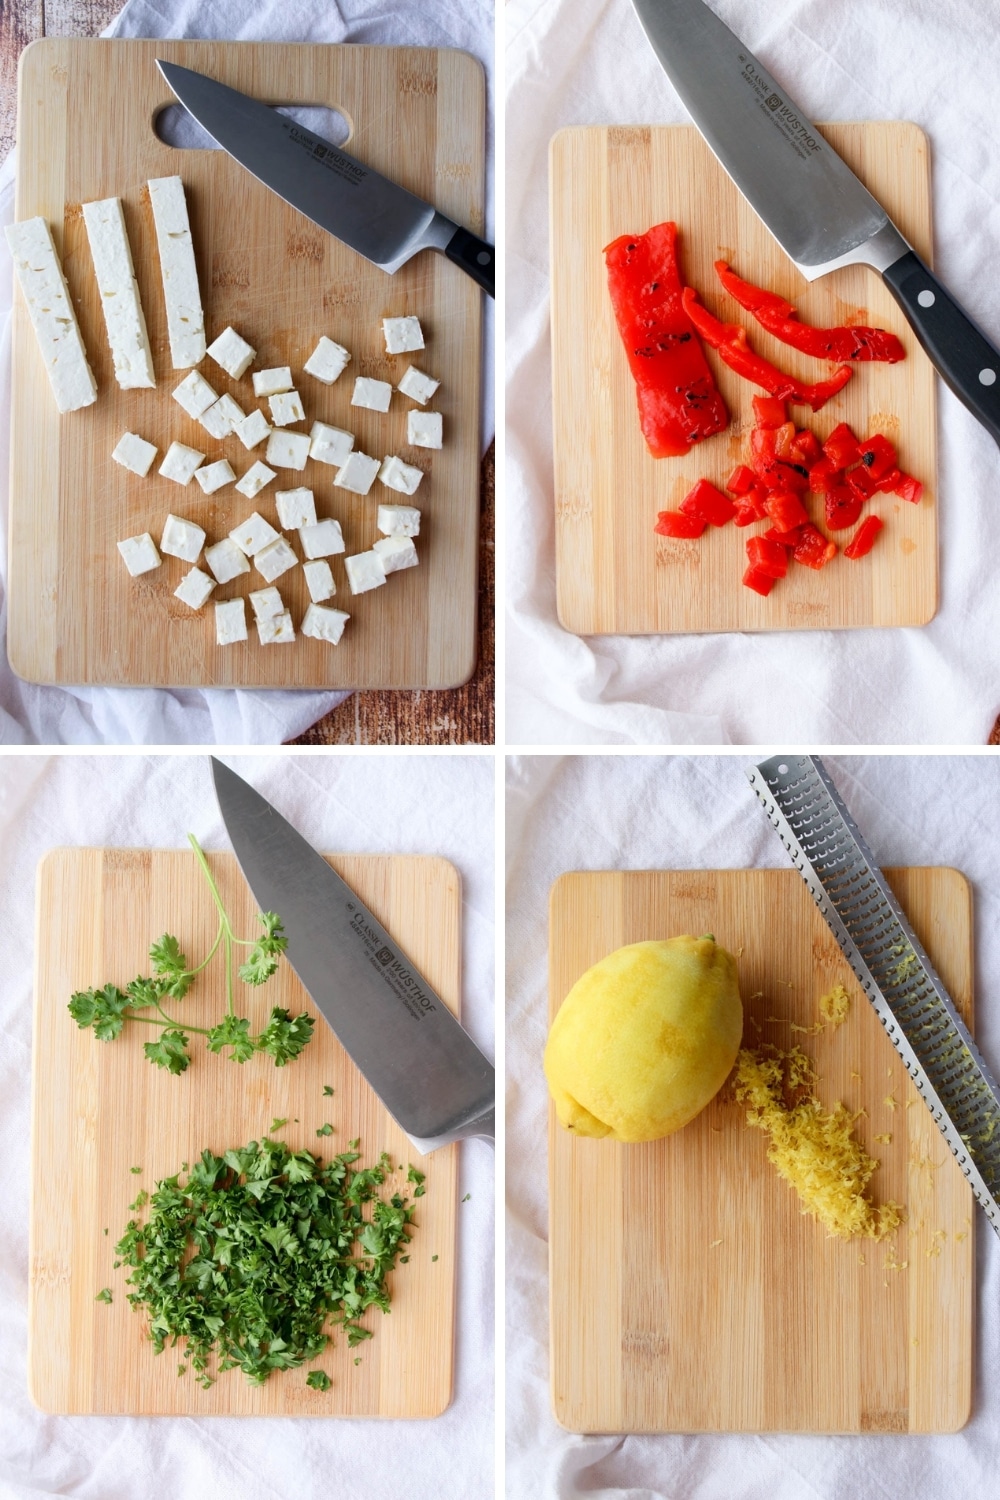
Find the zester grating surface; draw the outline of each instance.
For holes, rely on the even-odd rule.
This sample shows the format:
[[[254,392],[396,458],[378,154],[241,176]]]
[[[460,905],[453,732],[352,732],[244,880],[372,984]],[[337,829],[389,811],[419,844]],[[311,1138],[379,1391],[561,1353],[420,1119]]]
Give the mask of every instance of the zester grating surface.
[[[750,783],[853,969],[994,1229],[1000,1235],[1000,1090],[818,757],[777,755],[748,772]]]

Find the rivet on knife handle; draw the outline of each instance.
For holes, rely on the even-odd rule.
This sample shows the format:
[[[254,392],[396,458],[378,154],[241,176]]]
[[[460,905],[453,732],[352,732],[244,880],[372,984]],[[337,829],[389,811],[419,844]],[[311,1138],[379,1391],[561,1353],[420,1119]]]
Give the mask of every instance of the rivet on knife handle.
[[[780,755],[768,759],[747,773],[755,792],[866,993],[907,1070],[996,1232],[1000,1232],[1000,1089],[818,757]]]

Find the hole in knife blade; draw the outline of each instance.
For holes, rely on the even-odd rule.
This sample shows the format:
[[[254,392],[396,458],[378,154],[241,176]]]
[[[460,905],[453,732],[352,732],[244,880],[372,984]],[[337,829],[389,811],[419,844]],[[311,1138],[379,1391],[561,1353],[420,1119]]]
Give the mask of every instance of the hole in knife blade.
[[[219,150],[218,144],[181,104],[175,102],[166,106],[158,112],[153,121],[154,132],[163,143],[175,149]],[[337,110],[327,106],[296,104],[283,104],[272,107],[334,146],[344,146],[351,133],[350,121]]]

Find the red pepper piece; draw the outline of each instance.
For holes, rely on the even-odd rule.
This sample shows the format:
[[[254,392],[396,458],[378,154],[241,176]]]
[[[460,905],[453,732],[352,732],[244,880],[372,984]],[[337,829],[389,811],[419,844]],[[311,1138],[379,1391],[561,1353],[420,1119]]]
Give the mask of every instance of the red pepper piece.
[[[844,556],[853,560],[860,558],[870,552],[880,531],[883,527],[883,522],[877,516],[871,515],[866,518],[844,550]]]
[[[912,476],[903,473],[894,487],[894,492],[906,501],[916,504],[920,501],[924,488],[923,483]]]
[[[745,330],[739,325],[721,323],[699,302],[697,292],[689,286],[684,288],[682,299],[684,308],[700,335],[710,347],[717,349],[724,362],[739,375],[769,391],[771,395],[800,404],[807,404],[816,412],[847,383],[853,372],[850,366],[844,364],[830,380],[813,384],[805,384],[785,374],[750,347]]]
[[[795,560],[815,570],[820,570],[835,556],[838,550],[836,544],[826,539],[812,523],[808,523],[802,530],[801,537],[792,554]]]
[[[809,488],[815,493],[825,493],[838,482],[842,473],[842,468],[825,456],[809,467]]]
[[[788,421],[788,417],[785,402],[774,397],[765,397],[753,396],[752,403],[756,424],[761,427],[768,428],[780,427]]]
[[[892,468],[874,482],[874,492],[892,493],[897,491],[897,487],[904,477],[899,468]]]
[[[746,495],[755,483],[755,476],[752,470],[746,465],[740,464],[732,473],[725,487],[732,494],[738,496]]]
[[[793,462],[799,463],[809,467],[820,461],[822,452],[818,439],[812,431],[807,429],[802,429],[796,432],[795,439],[791,446],[790,456]]]
[[[718,527],[723,526],[735,516],[735,506],[730,499],[707,480],[701,479],[695,485],[680,504],[680,509],[683,513]]]
[[[754,505],[738,502],[734,519],[735,527],[743,528],[754,523],[761,518]]]
[[[862,463],[850,469],[846,477],[846,484],[851,491],[858,499],[863,501],[868,499],[874,494],[878,487],[880,481]]]
[[[801,538],[804,529],[801,525],[786,531],[780,531],[774,526],[763,534],[765,539],[776,542],[792,552]]]
[[[865,467],[872,478],[877,479],[897,465],[896,448],[882,434],[876,433],[859,445],[859,456],[861,464]]]
[[[823,329],[799,322],[794,306],[775,294],[744,281],[734,273],[725,261],[715,261],[715,269],[724,287],[744,309],[750,312],[765,329],[783,342],[807,354],[835,361],[872,361],[897,362],[905,357],[905,350],[896,336],[884,330],[867,327],[839,327]]]
[[[768,515],[773,521],[777,529],[782,532],[790,531],[808,521],[808,515],[797,495],[791,492],[777,491],[770,495],[766,507]]]
[[[786,575],[788,563],[787,549],[779,543],[762,536],[753,536],[746,541],[746,550],[751,567],[768,574],[774,578],[780,578]]]
[[[655,533],[674,538],[699,538],[706,529],[707,522],[678,511],[665,511],[659,513],[657,522],[654,527]]]
[[[825,494],[825,510],[827,526],[831,530],[843,530],[855,525],[861,514],[864,502],[855,496],[846,485],[840,485]]]
[[[744,585],[761,595],[765,597],[769,594],[776,580],[772,575],[763,572],[750,564],[745,571],[742,580]]]
[[[729,417],[691,322],[682,305],[682,285],[677,256],[677,229],[674,223],[662,223],[641,236],[622,235],[605,249],[610,297],[635,383],[642,432],[654,458],[685,454],[693,444],[727,427]]]
[[[838,468],[842,470],[859,459],[859,443],[847,423],[840,423],[833,430],[822,446],[823,454]]]
[[[751,464],[754,471],[768,490],[783,489],[802,494],[808,487],[808,470],[803,466],[796,466],[780,461],[775,452],[776,438],[781,429],[754,428],[751,433]]]

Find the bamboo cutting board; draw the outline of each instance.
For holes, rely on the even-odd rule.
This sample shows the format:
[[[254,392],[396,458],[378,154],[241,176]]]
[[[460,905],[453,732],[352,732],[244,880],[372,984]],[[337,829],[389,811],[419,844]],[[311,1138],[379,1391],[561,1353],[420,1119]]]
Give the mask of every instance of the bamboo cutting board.
[[[465,53],[435,49],[59,38],[36,42],[22,54],[19,85],[17,219],[43,215],[53,228],[100,391],[94,406],[59,417],[19,290],[14,297],[8,650],[16,673],[37,682],[180,686],[446,688],[468,679],[475,659],[481,294],[471,280],[437,253],[422,253],[391,278],[305,219],[219,150],[177,150],[160,142],[152,125],[162,107],[175,102],[153,59],[173,60],[269,102],[333,105],[349,120],[348,150],[477,232],[483,228],[484,96],[482,68]],[[338,606],[352,616],[338,647],[300,637],[290,648],[262,649],[251,622],[249,643],[217,647],[212,603],[264,586],[256,571],[217,589],[205,610],[194,613],[172,595],[188,566],[169,556],[153,573],[130,579],[115,542],[148,529],[157,543],[168,511],[202,524],[211,544],[257,510],[276,526],[275,490],[312,487],[319,515],[341,520],[348,554],[372,547],[378,499],[394,498],[378,481],[366,499],[333,487],[334,468],[309,460],[303,471],[283,470],[253,502],[229,486],[210,496],[159,477],[157,466],[174,438],[245,472],[265,448],[248,453],[235,436],[216,442],[170,396],[186,373],[171,368],[147,179],[179,173],[187,193],[209,342],[230,323],[258,350],[254,369],[290,364],[309,425],[317,419],[356,433],[356,447],[372,456],[398,455],[426,472],[415,501],[423,510],[418,565],[359,598],[350,594],[342,557],[332,559]],[[120,391],[114,377],[80,204],[113,195],[121,196],[153,351],[157,390]],[[406,444],[407,399],[396,394],[386,415],[349,405],[357,374],[396,382],[410,362],[442,381],[430,407],[444,415],[444,449],[435,453]],[[331,388],[301,370],[322,333],[351,349],[353,361]],[[417,313],[428,347],[416,356],[385,356],[381,318]],[[126,429],[157,443],[160,452],[145,480],[114,464],[110,454]],[[217,392],[230,392],[245,410],[268,405],[254,398],[250,372],[235,382],[209,358],[199,367]],[[309,600],[299,567],[278,581],[297,629]]]
[[[807,284],[726,175],[694,127],[576,127],[556,134],[551,147],[551,258],[557,586],[559,618],[566,628],[580,634],[812,629],[925,624],[937,606],[935,379],[933,370],[878,274],[865,267],[847,267]],[[682,273],[717,317],[747,326],[752,347],[797,377],[815,382],[833,368],[780,344],[723,292],[712,263],[727,258],[738,273],[794,302],[803,321],[826,326],[851,321],[886,327],[900,336],[908,356],[898,365],[861,364],[846,387],[815,416],[804,406],[790,408],[799,426],[810,426],[823,441],[841,420],[863,437],[880,430],[898,446],[901,466],[926,484],[919,506],[882,494],[867,506],[887,523],[872,554],[856,563],[837,557],[821,573],[796,564],[765,600],[742,585],[746,536],[763,528],[709,528],[696,542],[659,537],[653,531],[659,510],[675,509],[693,484],[703,476],[722,488],[736,464],[747,461],[755,387],[729,370],[712,349],[706,355],[730,414],[730,426],[680,458],[653,460],[640,433],[634,387],[608,296],[603,248],[622,233],[640,233],[669,218],[679,224]],[[920,254],[929,261],[931,231],[928,144],[917,126],[900,122],[823,125],[821,130],[882,203]],[[806,507],[823,530],[821,498],[812,496]],[[853,532],[831,534],[842,548]]]
[[[286,964],[249,1002],[254,1026],[276,1004],[318,1016],[313,1038],[299,1058],[279,1070],[260,1055],[241,1066],[209,1053],[198,1035],[191,1036],[191,1066],[178,1078],[152,1066],[142,1054],[143,1028],[131,1025],[108,1045],[77,1029],[65,1009],[72,991],[148,972],[147,944],[165,930],[175,933],[187,955],[206,954],[216,934],[216,911],[192,852],[59,848],[42,861],[38,876],[29,1327],[29,1388],[41,1409],[57,1413],[431,1417],[440,1414],[451,1400],[456,1254],[455,1216],[457,1153],[454,1145],[421,1158],[354,1067]],[[262,1137],[276,1116],[290,1119],[277,1138],[328,1159],[360,1136],[361,1165],[374,1164],[384,1149],[402,1170],[386,1181],[386,1189],[414,1193],[404,1180],[411,1161],[427,1174],[406,1263],[391,1273],[392,1315],[365,1314],[373,1339],[353,1350],[340,1333],[319,1360],[251,1388],[238,1370],[228,1371],[207,1391],[177,1372],[177,1350],[154,1357],[144,1320],[126,1301],[125,1270],[113,1270],[114,1244],[127,1225],[134,1196],[210,1148],[216,1152]],[[460,891],[455,867],[437,857],[332,855],[331,862],[387,927],[452,1009],[458,1011]],[[191,1025],[213,1025],[226,1004],[221,962],[208,968],[176,1009]],[[253,900],[231,854],[208,856],[238,934],[250,933]],[[326,1394],[306,1387],[306,1374],[324,1368],[334,1383]],[[93,1300],[103,1286],[113,1289],[111,1306]],[[328,1121],[335,1134],[317,1139],[316,1130]]]
[[[708,931],[739,957],[745,1045],[797,1043],[816,1061],[821,1102],[867,1111],[855,1124],[856,1134],[881,1164],[872,1181],[874,1199],[905,1204],[909,1220],[882,1242],[837,1240],[799,1210],[799,1200],[766,1160],[764,1133],[748,1128],[727,1087],[694,1121],[670,1138],[639,1146],[575,1138],[550,1116],[550,1267],[552,1395],[556,1416],[570,1431],[954,1432],[970,1413],[974,1269],[972,1193],[796,871],[795,870],[570,873],[556,883],[551,895],[550,1018],[582,971],[614,949],[634,941]],[[972,1013],[971,897],[966,879],[952,869],[903,869],[884,872],[966,1021]],[[816,1023],[818,998],[840,981],[853,999],[847,1022],[814,1036],[790,1030]]]

